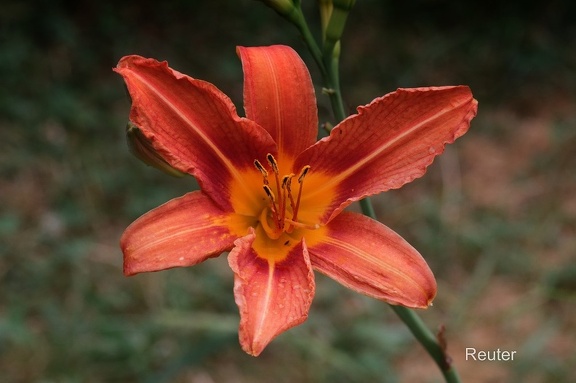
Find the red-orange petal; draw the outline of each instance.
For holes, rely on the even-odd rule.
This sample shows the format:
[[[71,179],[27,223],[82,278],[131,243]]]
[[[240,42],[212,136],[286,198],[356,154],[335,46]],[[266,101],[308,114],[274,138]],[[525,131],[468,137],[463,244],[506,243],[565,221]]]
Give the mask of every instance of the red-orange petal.
[[[157,271],[175,267],[191,266],[218,255],[231,248],[237,236],[231,234],[228,228],[228,214],[219,209],[203,192],[196,191],[179,198],[174,199],[146,213],[135,221],[126,229],[121,238],[120,245],[124,255],[124,275],[131,275],[142,272]]]
[[[327,222],[353,201],[391,189],[398,188],[418,177],[422,176],[435,157],[443,152],[445,144],[452,143],[467,131],[471,120],[477,113],[477,102],[472,96],[470,89],[465,86],[450,87],[401,89],[375,100],[368,105],[358,108],[358,114],[349,117],[334,128],[329,137],[321,140],[301,154],[297,159],[294,168],[298,169],[306,164],[311,166],[308,178],[313,179],[315,173],[327,180],[322,182],[322,186],[313,191],[306,191],[307,198],[324,193],[328,190],[333,197],[330,205],[325,211],[322,222]]]
[[[416,308],[427,308],[435,296],[437,288],[433,274],[425,261],[419,253],[399,235],[379,222],[359,214],[348,212],[343,212],[327,224],[327,235],[323,241],[309,248],[310,257],[313,268],[355,291],[390,303]]]
[[[229,256],[229,264],[235,275],[234,293],[236,302],[239,308],[241,319],[239,327],[239,333],[240,343],[244,351],[254,356],[259,355],[272,339],[284,331],[301,323],[306,320],[315,290],[314,278],[306,246],[304,240],[294,248],[283,261],[276,262],[258,257],[252,246],[255,236],[253,229],[250,234],[237,240],[234,247]]]
[[[195,176],[199,182],[203,191],[209,195],[217,205],[226,210],[231,210],[229,185],[232,179],[236,179],[238,184],[243,184],[241,170],[254,168],[253,161],[257,158],[265,158],[266,153],[276,153],[275,144],[268,133],[252,121],[239,117],[231,100],[213,85],[204,81],[193,79],[169,68],[167,63],[136,56],[128,56],[121,59],[115,71],[123,76],[132,99],[130,121],[136,125],[162,156],[172,167]],[[247,196],[253,192],[246,190]]]
[[[316,141],[318,126],[317,108],[313,84],[306,66],[302,60],[294,50],[287,46],[275,45],[266,47],[238,47],[237,51],[242,61],[244,73],[244,105],[246,117],[256,122],[271,134],[278,146],[281,162],[286,157],[291,160]]]

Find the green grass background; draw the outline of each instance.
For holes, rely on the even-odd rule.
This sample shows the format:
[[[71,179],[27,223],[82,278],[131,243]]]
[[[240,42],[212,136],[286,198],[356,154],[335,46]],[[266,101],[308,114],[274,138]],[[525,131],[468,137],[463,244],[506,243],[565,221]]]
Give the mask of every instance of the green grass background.
[[[52,383],[101,382],[232,382],[441,382],[441,376],[429,358],[386,305],[351,292],[318,275],[317,293],[308,322],[278,337],[258,359],[243,354],[237,340],[238,313],[232,295],[232,275],[223,256],[198,266],[124,278],[118,240],[125,226],[147,210],[197,187],[192,178],[174,179],[140,163],[128,154],[123,135],[130,105],[120,78],[110,70],[124,54],[138,54],[165,60],[180,71],[216,84],[242,109],[242,72],[234,47],[285,43],[295,48],[309,65],[316,85],[321,121],[332,121],[328,102],[321,94],[319,76],[295,29],[258,1],[139,1],[117,2],[5,0],[0,5],[0,382]],[[447,0],[358,0],[342,42],[342,86],[349,111],[399,87],[469,84],[481,106],[469,132],[436,161],[424,177],[403,188],[373,198],[380,220],[407,238],[427,259],[438,279],[439,291],[434,307],[420,314],[433,331],[445,324],[449,351],[465,382],[575,382],[576,304],[576,5],[567,1],[460,2]],[[517,350],[512,362],[465,362],[464,348]],[[311,22],[318,23],[314,1],[303,1]]]

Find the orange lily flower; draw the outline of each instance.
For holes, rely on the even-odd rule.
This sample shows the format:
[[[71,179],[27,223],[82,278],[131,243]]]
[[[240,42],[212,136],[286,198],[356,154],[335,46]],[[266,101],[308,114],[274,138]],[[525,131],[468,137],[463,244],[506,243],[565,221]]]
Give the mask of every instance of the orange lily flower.
[[[436,282],[430,269],[420,254],[400,236],[379,222],[359,214],[342,211],[351,203],[368,196],[399,187],[421,176],[444,147],[466,132],[478,106],[466,86],[402,89],[376,99],[336,126],[328,137],[316,142],[318,119],[314,88],[307,68],[295,51],[285,46],[237,48],[244,70],[244,102],[246,117],[239,117],[231,100],[212,84],[189,77],[168,67],[167,63],[135,56],[122,57],[115,71],[123,76],[132,99],[130,121],[137,126],[156,151],[173,167],[196,177],[202,189],[172,200],[145,214],[127,228],[121,239],[125,275],[194,265],[229,250],[228,261],[235,277],[234,294],[240,313],[239,338],[244,351],[257,356],[275,336],[306,320],[315,290],[313,268],[356,291],[387,302],[415,308],[428,308],[436,293]]]

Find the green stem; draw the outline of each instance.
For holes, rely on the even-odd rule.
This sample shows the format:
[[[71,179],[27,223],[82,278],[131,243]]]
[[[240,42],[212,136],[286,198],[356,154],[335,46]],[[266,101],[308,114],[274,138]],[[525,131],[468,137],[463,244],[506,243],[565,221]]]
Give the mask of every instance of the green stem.
[[[335,47],[335,51],[324,54],[323,60],[328,72],[324,79],[324,82],[326,86],[326,92],[330,99],[333,111],[338,122],[344,120],[347,116],[344,105],[343,98],[341,94],[339,76],[339,64],[340,42],[338,42]]]
[[[363,214],[367,216],[375,219],[376,215],[372,204],[369,198],[368,197],[363,199],[359,201]]]
[[[437,339],[427,327],[420,317],[412,310],[403,306],[390,305],[393,310],[397,315],[407,326],[415,337],[426,350],[436,363],[441,371],[447,383],[459,383],[460,379],[456,369],[451,365],[451,361],[444,349],[439,343]]]
[[[326,49],[322,50],[318,46],[308,27],[299,5],[292,19],[302,34],[303,38],[319,68],[322,75],[326,93],[329,97],[337,123],[347,117],[340,88],[339,71],[340,42],[338,41],[333,47],[332,51]],[[452,367],[443,347],[418,315],[412,310],[403,306],[391,305],[392,309],[411,331],[414,336],[423,346],[439,367],[447,383],[459,383],[460,381],[457,371]],[[363,214],[376,220],[376,215],[369,198],[364,198],[360,203]]]
[[[298,29],[300,32],[304,41],[313,57],[321,72],[323,78],[327,78],[328,72],[324,64],[322,57],[322,52],[316,43],[316,41],[311,32],[305,19],[302,9],[298,5],[292,13],[288,18]]]

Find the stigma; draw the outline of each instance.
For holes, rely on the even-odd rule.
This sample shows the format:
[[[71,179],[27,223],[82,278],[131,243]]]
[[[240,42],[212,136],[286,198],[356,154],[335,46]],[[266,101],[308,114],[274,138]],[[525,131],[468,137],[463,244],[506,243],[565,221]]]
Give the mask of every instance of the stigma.
[[[310,169],[309,165],[304,166],[300,171],[297,176],[293,173],[288,174],[281,177],[277,161],[272,154],[267,154],[266,159],[272,170],[272,176],[259,160],[254,160],[254,164],[257,170],[262,174],[263,180],[263,189],[269,204],[262,210],[259,217],[259,221],[267,235],[272,239],[278,239],[284,233],[291,234],[296,228],[311,229],[317,229],[320,225],[308,225],[298,221],[298,215],[302,193],[304,180]],[[297,191],[293,192],[292,185],[294,178],[298,184]],[[272,186],[268,177],[273,178],[274,185]]]

